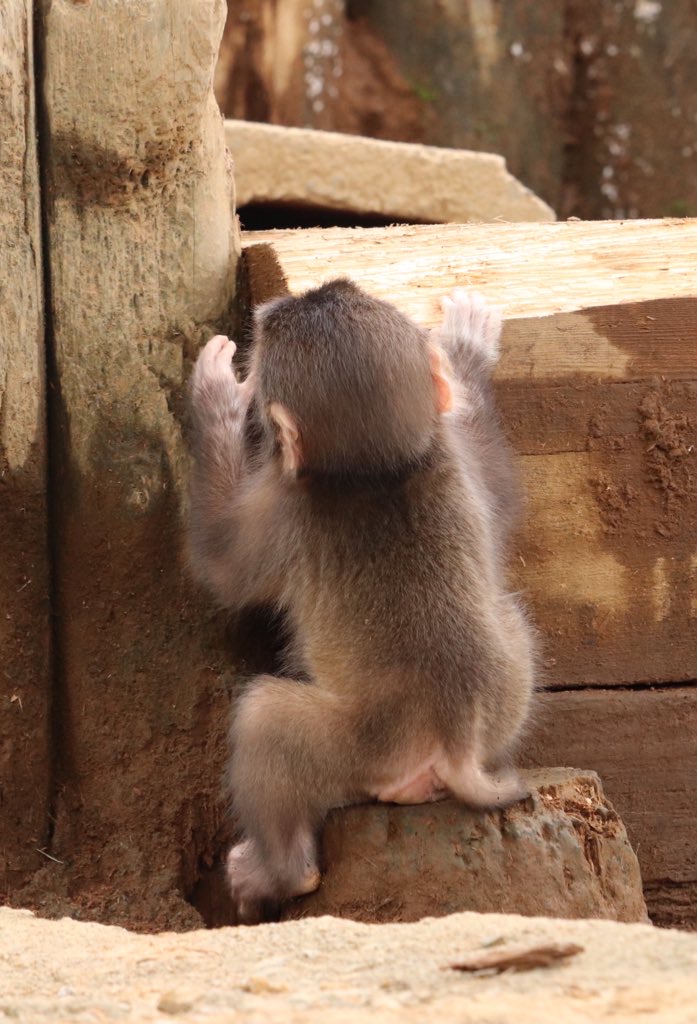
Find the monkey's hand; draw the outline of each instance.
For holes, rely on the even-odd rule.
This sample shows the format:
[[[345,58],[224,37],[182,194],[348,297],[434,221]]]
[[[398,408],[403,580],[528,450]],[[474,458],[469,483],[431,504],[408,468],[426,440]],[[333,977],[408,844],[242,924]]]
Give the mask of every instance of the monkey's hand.
[[[483,296],[476,292],[468,292],[462,288],[456,288],[441,300],[444,317],[442,325],[436,332],[436,338],[448,355],[456,368],[462,370],[471,362],[473,357],[479,360],[490,370],[499,359],[499,344],[502,328],[502,314],[499,308],[488,305]]]
[[[219,335],[209,340],[200,353],[193,371],[190,388],[190,405],[194,420],[203,427],[234,422],[244,417],[253,392],[253,382],[249,376],[243,384],[237,381],[233,368],[232,359],[236,351],[236,344],[225,336]]]

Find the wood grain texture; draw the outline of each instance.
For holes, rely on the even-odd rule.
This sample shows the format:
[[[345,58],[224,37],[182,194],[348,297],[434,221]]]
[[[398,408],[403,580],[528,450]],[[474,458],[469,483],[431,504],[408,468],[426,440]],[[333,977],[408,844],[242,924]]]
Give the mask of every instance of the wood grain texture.
[[[438,299],[456,283],[476,288],[504,307],[507,316],[495,381],[506,432],[520,454],[529,507],[512,562],[513,585],[525,594],[543,638],[546,685],[560,687],[697,679],[697,327],[697,286],[688,267],[697,264],[697,221],[422,227],[254,233],[244,240],[253,300],[262,301],[288,288],[295,292],[338,274],[348,275],[429,327],[438,324]]]
[[[541,696],[537,722],[524,746],[524,761],[530,765],[576,765],[599,772],[605,791],[624,821],[631,842],[638,855],[649,911],[658,923],[685,924],[697,929],[697,842],[694,810],[697,788],[697,687],[678,687],[655,690],[593,691],[549,693]]]
[[[43,847],[48,833],[49,741],[48,707],[50,694],[45,409],[43,302],[40,217],[33,60],[33,3],[29,0],[5,0],[0,6],[0,610],[0,831],[0,894],[18,885],[43,862],[37,848]]]
[[[655,299],[697,296],[694,268],[697,257],[697,220],[661,220],[651,221],[573,222],[545,224],[507,224],[412,226],[366,229],[325,229],[255,232],[244,237],[245,246],[268,242],[273,248],[291,291],[296,292],[336,276],[349,275],[372,294],[389,300],[425,326],[435,326],[440,318],[440,297],[455,285],[481,290],[490,302],[502,305],[507,319]]]
[[[126,5],[97,0],[92,3],[44,3],[44,96],[48,120],[47,165],[52,312],[58,380],[55,396],[54,457],[59,504],[53,525],[56,538],[57,615],[62,656],[56,757],[59,786],[52,854],[66,866],[52,864],[52,884],[64,884],[90,915],[154,927],[180,927],[200,920],[179,892],[196,869],[199,842],[206,843],[219,822],[216,756],[222,757],[226,699],[220,679],[225,664],[186,578],[180,549],[182,501],[187,460],[182,428],[183,386],[198,346],[213,334],[230,330],[238,246],[232,200],[231,165],[224,146],[223,124],[212,93],[212,77],[225,14],[224,0],[133,0]],[[118,898],[109,888],[118,877]]]

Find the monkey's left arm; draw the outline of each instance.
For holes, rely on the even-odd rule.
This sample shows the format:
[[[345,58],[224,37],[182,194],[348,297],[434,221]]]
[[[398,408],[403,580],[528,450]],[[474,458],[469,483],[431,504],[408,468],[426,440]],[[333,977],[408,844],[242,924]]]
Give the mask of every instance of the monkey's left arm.
[[[237,383],[232,366],[235,344],[222,336],[217,336],[207,343],[197,361],[190,385],[189,404],[192,426],[193,467],[191,480],[188,543],[190,564],[196,577],[228,608],[238,608],[257,601],[273,601],[280,545],[275,489],[265,486],[264,471],[250,468],[245,437],[245,418],[253,392],[253,381]]]

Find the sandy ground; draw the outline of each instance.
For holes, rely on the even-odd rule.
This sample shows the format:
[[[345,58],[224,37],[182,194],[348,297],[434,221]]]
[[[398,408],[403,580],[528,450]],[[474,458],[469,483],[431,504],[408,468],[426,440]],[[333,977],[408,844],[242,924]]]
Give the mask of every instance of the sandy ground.
[[[0,1019],[24,1022],[178,1021],[203,1022],[411,1022],[452,1021],[461,1024],[562,1024],[584,1021],[638,1022],[697,1022],[697,935],[593,920],[581,922],[466,913],[409,924],[367,925],[325,917],[250,928],[144,935],[98,924],[36,919],[30,912],[1,909],[0,914]],[[583,951],[565,963],[518,973],[464,975],[448,968],[453,961],[483,948],[504,950],[508,944],[551,942],[581,944]]]

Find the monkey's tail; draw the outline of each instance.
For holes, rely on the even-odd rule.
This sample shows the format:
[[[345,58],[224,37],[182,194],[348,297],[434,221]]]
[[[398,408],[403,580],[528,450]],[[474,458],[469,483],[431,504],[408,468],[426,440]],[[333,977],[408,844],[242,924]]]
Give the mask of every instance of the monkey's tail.
[[[496,773],[487,772],[474,750],[463,758],[457,759],[450,757],[438,766],[437,773],[452,794],[459,800],[471,807],[486,809],[507,807],[529,796],[529,789],[515,770],[509,767]]]

